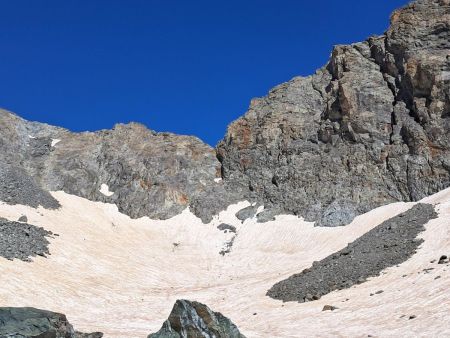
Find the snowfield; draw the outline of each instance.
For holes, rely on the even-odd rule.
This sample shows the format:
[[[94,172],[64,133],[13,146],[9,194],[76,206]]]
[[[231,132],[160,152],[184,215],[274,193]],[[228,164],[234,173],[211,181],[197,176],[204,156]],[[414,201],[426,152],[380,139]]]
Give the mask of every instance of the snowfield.
[[[415,255],[403,264],[384,270],[382,275],[349,289],[333,292],[316,301],[301,304],[295,302],[283,303],[266,296],[267,290],[275,283],[301,271],[317,261],[340,249],[380,223],[412,207],[415,203],[396,203],[381,207],[358,217],[349,226],[332,228],[317,227],[296,217],[284,215],[269,223],[257,223],[253,218],[241,223],[233,214],[250,204],[245,202],[230,206],[209,224],[204,224],[188,210],[168,220],[151,220],[146,217],[134,220],[118,212],[116,205],[94,202],[61,192],[51,193],[63,206],[58,210],[34,209],[27,206],[0,204],[0,216],[15,221],[22,215],[28,216],[28,223],[43,227],[59,235],[50,240],[50,257],[33,257],[33,262],[9,261],[0,256],[0,306],[30,306],[63,313],[78,330],[86,332],[101,331],[108,337],[144,337],[160,328],[176,300],[180,298],[199,301],[230,318],[247,337],[393,337],[450,337],[448,313],[450,306],[450,265],[436,263],[440,256],[450,254],[450,188],[421,201],[435,204],[440,217],[430,221],[421,235],[424,241]],[[237,233],[220,231],[217,227],[221,222],[236,226]],[[235,235],[231,252],[224,255],[218,254]],[[339,307],[334,311],[321,311],[325,304]],[[381,294],[369,295],[383,289]]]

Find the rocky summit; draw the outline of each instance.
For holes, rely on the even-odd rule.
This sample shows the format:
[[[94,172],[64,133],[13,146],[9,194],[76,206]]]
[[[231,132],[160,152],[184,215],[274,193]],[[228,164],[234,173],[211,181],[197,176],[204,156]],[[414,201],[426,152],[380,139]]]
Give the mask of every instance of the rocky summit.
[[[392,14],[390,27],[383,36],[373,36],[364,42],[336,46],[328,63],[311,76],[295,78],[272,89],[267,96],[253,100],[247,113],[229,126],[225,138],[216,146],[223,178],[228,188],[267,206],[264,215],[288,212],[302,216],[309,221],[317,221],[316,225],[334,226],[347,224],[357,215],[384,204],[399,201],[415,201],[450,186],[450,2],[446,0],[418,0]]]

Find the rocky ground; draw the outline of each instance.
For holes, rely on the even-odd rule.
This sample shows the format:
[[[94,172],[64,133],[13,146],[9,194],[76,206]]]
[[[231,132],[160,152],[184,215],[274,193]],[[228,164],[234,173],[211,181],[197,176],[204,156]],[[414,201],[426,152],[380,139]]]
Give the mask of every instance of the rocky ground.
[[[14,165],[7,165],[4,162],[0,167],[0,201],[2,201],[12,205],[17,204],[28,205],[36,208],[39,206],[49,209],[55,209],[59,207],[59,203],[52,197],[50,193],[37,184],[20,166]]]
[[[426,204],[418,204],[409,210],[384,222],[351,243],[345,248],[333,254],[318,262],[314,262],[312,266],[276,284],[267,292],[267,296],[285,301],[292,301],[303,302],[317,300],[324,295],[336,290],[344,289],[364,282],[370,277],[377,276],[386,268],[395,266],[405,261],[415,253],[422,241],[416,238],[419,233],[425,230],[424,226],[428,221],[437,217],[432,205]]]
[[[42,228],[27,223],[10,221],[4,219],[0,219],[0,256],[10,260],[17,259],[25,261],[31,261],[31,257],[40,256],[44,257],[50,254],[48,246],[50,244],[47,238],[49,237],[53,237],[53,233]]]
[[[167,321],[165,321],[161,329],[156,333],[150,334],[147,338],[181,338],[185,337],[194,338],[246,338],[240,333],[238,328],[227,318],[220,313],[211,311],[207,306],[199,302],[184,300],[177,300],[171,312]]]
[[[104,335],[100,332],[90,333],[83,333],[75,331],[72,326],[68,321],[65,315],[58,313],[28,307],[20,308],[0,308],[0,337],[17,338],[39,337],[46,338],[100,338]]]

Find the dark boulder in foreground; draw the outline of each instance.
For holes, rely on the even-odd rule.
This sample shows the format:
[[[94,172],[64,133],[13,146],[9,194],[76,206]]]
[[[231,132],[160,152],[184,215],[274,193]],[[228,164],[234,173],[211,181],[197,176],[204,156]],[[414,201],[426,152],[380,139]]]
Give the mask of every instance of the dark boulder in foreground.
[[[211,311],[207,306],[198,302],[185,300],[177,300],[168,318],[164,323],[161,329],[157,332],[149,335],[148,338],[236,338],[246,338],[239,331],[237,327],[227,318],[220,313]]]
[[[415,237],[424,230],[424,226],[429,220],[438,217],[432,205],[426,204],[418,204],[409,210],[382,223],[351,243],[343,249],[327,257],[319,262],[314,262],[311,267],[276,284],[268,291],[267,295],[273,298],[285,301],[291,301],[304,302],[316,300],[332,291],[348,288],[353,285],[363,283],[367,278],[377,276],[384,269],[402,263],[412,256],[423,240]],[[378,294],[384,292],[380,290],[374,294]]]
[[[89,333],[76,332],[64,314],[28,307],[6,307],[0,309],[0,337],[17,338],[31,337],[42,338],[99,338],[103,336],[101,332]]]

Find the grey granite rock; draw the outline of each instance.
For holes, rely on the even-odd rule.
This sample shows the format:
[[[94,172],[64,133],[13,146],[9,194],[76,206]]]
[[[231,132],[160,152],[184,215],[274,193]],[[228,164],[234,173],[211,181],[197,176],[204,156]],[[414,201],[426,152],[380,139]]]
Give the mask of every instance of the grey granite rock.
[[[161,329],[157,332],[149,335],[148,338],[246,338],[239,331],[237,327],[227,318],[220,313],[211,311],[207,306],[198,302],[185,300],[177,300],[168,318],[164,323]]]
[[[217,146],[218,157],[222,164],[222,176],[229,191],[238,191],[252,201],[263,203],[266,208],[279,208],[282,212],[300,215],[309,221],[317,221],[317,225],[332,226],[348,224],[354,216],[386,203],[401,201],[415,201],[450,186],[450,6],[448,0],[418,0],[395,12],[391,18],[391,26],[383,36],[373,37],[363,42],[336,46],[327,65],[310,77],[297,77],[272,89],[266,97],[252,100],[248,112],[229,126],[225,138]]]
[[[317,300],[322,296],[333,291],[351,287],[353,285],[363,283],[367,278],[379,275],[381,271],[389,267],[395,266],[405,261],[414,254],[423,240],[417,239],[417,235],[425,229],[424,225],[430,220],[437,217],[434,207],[428,204],[418,204],[409,210],[384,222],[351,243],[345,248],[327,257],[319,262],[314,262],[311,267],[303,271],[277,283],[267,292],[267,296],[285,301],[292,301],[303,302]],[[379,294],[384,291],[380,290],[373,294]]]
[[[28,338],[32,337],[41,338],[100,338],[104,335],[100,332],[90,333],[83,333],[75,331],[72,326],[68,321],[65,315],[58,313],[27,307],[20,308],[8,307],[0,308],[0,337],[17,338]]]
[[[249,218],[253,218],[256,214],[258,206],[248,206],[238,211],[235,215],[237,218],[243,222],[245,220]]]

